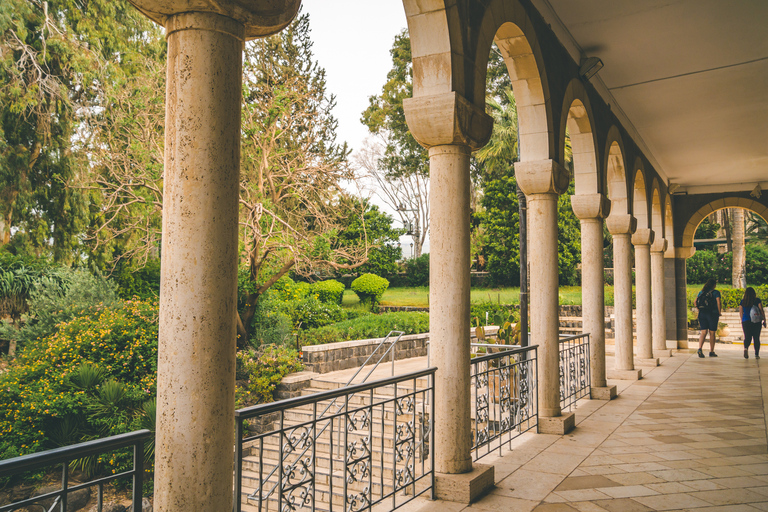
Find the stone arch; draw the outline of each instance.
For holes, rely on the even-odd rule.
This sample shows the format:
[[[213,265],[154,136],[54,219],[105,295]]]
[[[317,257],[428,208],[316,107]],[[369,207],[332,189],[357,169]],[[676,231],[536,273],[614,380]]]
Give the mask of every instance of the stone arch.
[[[551,114],[549,95],[545,88],[545,80],[543,76],[543,66],[539,66],[540,59],[534,54],[535,34],[529,34],[531,38],[526,35],[519,25],[511,21],[504,21],[495,32],[494,40],[503,57],[509,73],[516,101],[518,117],[518,136],[521,161],[532,161],[551,159],[553,152],[553,144]],[[490,41],[486,49],[481,50],[485,56],[482,75],[483,89],[486,77],[488,55],[491,47]],[[521,8],[513,12],[523,12]],[[486,45],[479,45],[481,49]]]
[[[610,216],[619,215],[626,215],[630,213],[629,207],[626,174],[626,169],[624,145],[617,127],[613,126],[609,131],[606,146],[605,160],[606,170],[604,174],[606,181],[606,188],[611,204],[611,209]]]
[[[592,110],[584,86],[580,80],[574,79],[569,84],[566,90],[558,140],[558,155],[561,162],[565,165],[565,139],[567,126],[572,147],[575,187],[575,194],[595,194],[600,193],[602,188],[599,177],[597,162],[597,154]]]
[[[675,258],[674,239],[674,221],[671,195],[667,192],[664,204],[664,211],[665,238],[667,241],[667,248],[665,253],[665,257],[670,258]]]
[[[651,228],[648,205],[647,186],[645,174],[642,164],[639,161],[635,166],[632,197],[632,211],[633,215],[637,220],[637,225],[638,229],[642,229]]]
[[[651,187],[651,200],[650,209],[651,213],[650,226],[654,231],[656,240],[660,240],[665,238],[664,214],[663,213],[664,207],[661,194],[660,185],[658,179],[654,178]]]
[[[463,87],[459,84],[454,83],[454,66],[461,62],[454,62],[447,10],[444,2],[434,2],[440,4],[440,8],[422,6],[420,0],[403,0],[411,42],[413,69],[413,97],[434,95],[448,93],[454,91],[464,94]]]
[[[768,208],[761,203],[748,198],[740,197],[728,197],[716,200],[706,204],[694,212],[686,222],[682,237],[682,247],[693,247],[693,241],[696,230],[701,222],[708,216],[715,211],[725,208],[743,208],[761,216],[764,220],[768,221]]]

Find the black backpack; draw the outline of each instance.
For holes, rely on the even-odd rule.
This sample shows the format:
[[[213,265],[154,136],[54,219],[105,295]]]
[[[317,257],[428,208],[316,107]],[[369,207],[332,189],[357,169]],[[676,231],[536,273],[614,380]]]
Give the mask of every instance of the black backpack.
[[[707,310],[711,311],[716,309],[716,303],[711,291],[708,291],[699,295],[696,300],[696,307],[700,310]]]

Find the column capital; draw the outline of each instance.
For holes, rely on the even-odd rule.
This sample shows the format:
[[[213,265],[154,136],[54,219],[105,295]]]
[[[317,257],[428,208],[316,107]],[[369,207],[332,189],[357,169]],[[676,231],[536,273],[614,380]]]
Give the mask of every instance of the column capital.
[[[653,230],[648,228],[639,228],[633,233],[632,238],[632,244],[636,246],[641,245],[650,245],[654,242],[655,234]]]
[[[570,180],[570,176],[566,169],[557,162],[553,160],[542,160],[538,161],[526,161],[514,163],[515,175],[518,185],[527,196],[538,194],[561,194],[567,190]]]
[[[493,120],[484,110],[478,107],[456,92],[427,96],[422,96],[404,99],[403,106],[408,126],[415,139],[423,146],[427,148],[443,145],[463,145],[475,150],[484,146],[489,140],[492,134]]]
[[[245,30],[244,34],[245,38],[250,39],[271,35],[278,32],[287,26],[297,14],[302,0],[196,0],[192,3],[188,0],[165,0],[161,2],[154,0],[129,0],[129,2],[150,19],[165,27],[169,18],[182,13],[203,13],[216,14],[236,21],[243,25]]]
[[[633,216],[628,214],[616,214],[612,215],[610,214],[606,220],[606,224],[611,235],[631,235],[636,230],[637,222]]]
[[[591,219],[601,220],[607,217],[610,213],[611,201],[604,194],[579,194],[570,196],[572,209],[577,218],[581,220],[593,220]]]
[[[656,238],[651,245],[651,252],[664,253],[667,249],[668,243],[665,238]]]

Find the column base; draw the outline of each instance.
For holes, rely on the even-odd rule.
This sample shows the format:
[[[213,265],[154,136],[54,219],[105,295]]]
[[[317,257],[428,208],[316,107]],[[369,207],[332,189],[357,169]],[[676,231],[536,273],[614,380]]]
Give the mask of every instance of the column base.
[[[653,358],[635,358],[634,363],[638,366],[647,366],[654,367],[659,366],[659,359],[655,357]]]
[[[661,358],[672,357],[673,353],[674,352],[670,349],[655,349],[654,348],[653,353],[654,358]]]
[[[697,348],[679,348],[673,352],[683,354],[693,354],[697,352]]]
[[[575,428],[575,413],[569,412],[553,417],[538,417],[538,434],[546,434],[565,435]]]
[[[460,474],[455,474],[435,473],[435,494],[438,499],[448,501],[468,504],[476,500],[481,497],[493,488],[495,484],[495,476],[494,465],[474,464],[471,472]]]
[[[642,379],[642,370],[638,369],[634,369],[632,370],[612,370],[607,372],[607,378],[611,380],[638,380]]]
[[[617,397],[617,386],[608,386],[604,387],[591,387],[590,392],[590,398],[594,400],[611,400]]]

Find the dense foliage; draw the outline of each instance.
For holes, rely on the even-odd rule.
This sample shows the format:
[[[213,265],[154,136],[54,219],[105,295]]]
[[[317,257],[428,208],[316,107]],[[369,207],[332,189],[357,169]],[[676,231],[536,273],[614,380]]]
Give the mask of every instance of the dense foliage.
[[[250,405],[274,401],[274,391],[285,375],[302,370],[303,366],[300,361],[298,352],[290,348],[268,345],[259,350],[249,349],[238,352],[237,357],[238,376],[248,380],[245,389],[245,394],[240,393],[239,399],[245,403],[237,405]]]
[[[703,284],[708,278],[715,278],[718,283],[731,283],[732,253],[719,253],[714,250],[696,250],[693,256],[686,261],[686,268],[687,282],[693,284]],[[746,245],[746,279],[749,286],[764,284],[768,284],[768,246],[757,243]]]
[[[302,334],[301,341],[302,345],[316,345],[349,340],[380,338],[385,336],[392,330],[402,331],[406,334],[415,334],[429,332],[429,314],[424,312],[393,312],[375,315],[371,314],[361,316],[357,318],[312,330]]]

